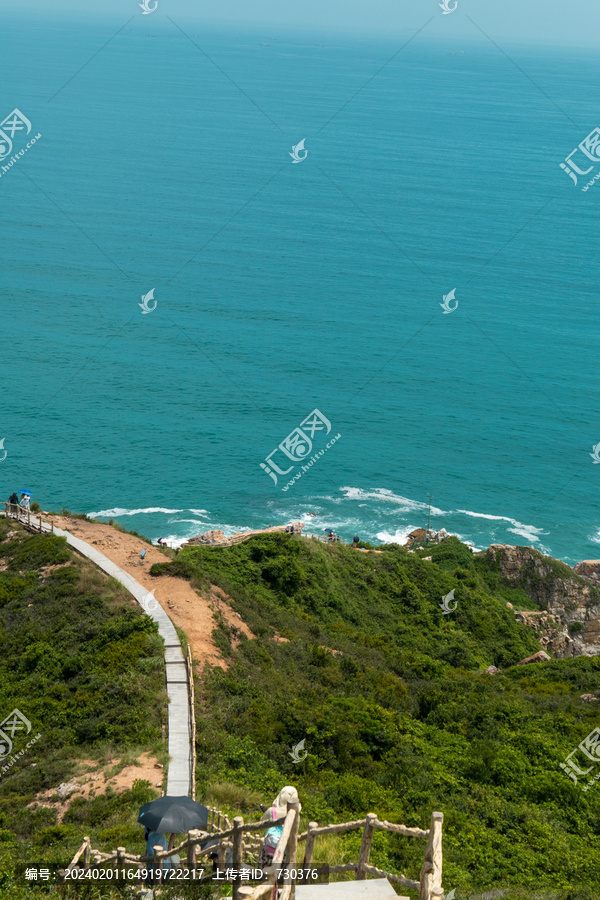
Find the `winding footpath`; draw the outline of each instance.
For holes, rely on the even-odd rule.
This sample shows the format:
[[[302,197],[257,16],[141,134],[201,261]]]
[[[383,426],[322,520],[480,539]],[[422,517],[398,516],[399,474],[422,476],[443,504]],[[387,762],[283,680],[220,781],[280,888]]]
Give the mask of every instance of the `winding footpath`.
[[[168,750],[170,758],[166,793],[171,796],[191,796],[192,778],[192,757],[190,718],[190,703],[186,665],[177,633],[168,615],[146,588],[129,574],[92,546],[69,532],[54,526],[54,534],[65,538],[70,546],[116,580],[130,593],[143,609],[158,625],[158,630],[165,643],[165,664],[168,701]],[[47,532],[52,529],[48,523],[42,522],[42,530]]]

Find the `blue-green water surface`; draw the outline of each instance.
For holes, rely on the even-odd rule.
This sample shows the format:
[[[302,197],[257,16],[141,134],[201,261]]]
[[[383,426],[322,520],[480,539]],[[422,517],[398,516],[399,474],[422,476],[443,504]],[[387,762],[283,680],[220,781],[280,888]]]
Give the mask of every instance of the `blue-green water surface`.
[[[120,20],[5,22],[1,118],[18,108],[42,137],[0,177],[2,316],[0,436],[7,454],[0,466],[3,493],[27,486],[45,509],[68,508],[115,519],[149,536],[182,539],[214,527],[232,531],[303,519],[315,533],[330,527],[346,538],[397,540],[427,521],[427,492],[433,495],[432,523],[482,547],[494,542],[530,544],[570,562],[598,555],[600,469],[590,455],[600,439],[598,408],[598,185],[582,193],[558,164],[598,124],[599,62],[595,55],[516,47],[501,52],[481,34],[459,45],[440,28],[425,30],[398,53],[398,41],[223,29],[171,19],[160,9],[154,16]],[[317,430],[310,458],[340,436],[286,491],[282,490],[303,465],[278,452],[272,459],[291,473],[275,482],[259,464],[316,408],[332,424],[329,436]],[[153,288],[157,307],[145,315],[137,304]],[[307,158],[295,165],[289,153],[304,138]],[[458,307],[447,315],[439,304],[453,288]]]

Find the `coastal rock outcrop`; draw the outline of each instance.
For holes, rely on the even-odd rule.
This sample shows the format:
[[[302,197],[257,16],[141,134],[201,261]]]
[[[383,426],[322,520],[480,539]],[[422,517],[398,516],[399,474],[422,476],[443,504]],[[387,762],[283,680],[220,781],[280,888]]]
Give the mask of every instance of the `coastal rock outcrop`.
[[[219,529],[214,529],[192,538],[187,541],[185,546],[211,545],[212,546],[229,546],[246,540],[252,536],[271,533],[281,533],[289,531],[293,528],[293,533],[298,534],[302,532],[305,523],[301,522],[293,522],[288,525],[274,526],[270,526],[266,529],[252,530],[241,532],[237,532],[229,538],[225,536],[223,531]]]
[[[600,560],[585,560],[577,563],[573,568],[573,570],[576,574],[586,578],[592,582],[596,586],[600,587]]]
[[[512,587],[522,589],[538,609],[515,613],[517,619],[534,628],[542,645],[557,658],[600,655],[600,561],[587,561],[576,565],[574,570],[565,563],[544,555],[534,548],[499,544],[490,545],[486,553],[487,561],[490,567],[499,571],[501,578]],[[597,581],[591,576],[597,576]]]
[[[517,665],[525,665],[533,663],[544,662],[549,661],[551,658],[548,653],[542,650],[534,654],[533,655],[518,662]]]
[[[412,547],[414,543],[425,543],[426,541],[439,543],[451,536],[444,527],[438,531],[430,530],[428,531],[424,528],[418,528],[410,532],[405,543],[405,546]]]
[[[226,539],[223,531],[219,529],[214,529],[192,538],[187,541],[187,546],[202,545],[214,545],[226,543]]]

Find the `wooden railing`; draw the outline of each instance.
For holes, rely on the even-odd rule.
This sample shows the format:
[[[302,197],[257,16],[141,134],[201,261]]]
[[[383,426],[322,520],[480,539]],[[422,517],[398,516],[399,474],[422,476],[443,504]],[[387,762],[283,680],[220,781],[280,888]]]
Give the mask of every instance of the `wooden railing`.
[[[69,864],[67,868],[86,868],[93,864],[103,863],[108,864],[115,863],[119,860],[131,862],[143,867],[156,858],[159,862],[183,849],[188,849],[188,845],[194,846],[199,842],[211,841],[232,833],[233,824],[226,814],[210,806],[209,811],[209,820],[205,831],[190,831],[185,841],[177,847],[166,851],[159,847],[155,847],[155,852],[152,857],[127,853],[125,847],[120,847],[108,853],[92,849],[90,836],[85,836],[82,844]],[[215,847],[210,847],[205,853],[212,853]],[[227,841],[223,850],[227,851]],[[227,830],[221,831],[222,826]]]
[[[217,853],[219,867],[225,867],[227,850],[232,852],[232,868],[239,870],[244,862],[244,853],[255,858],[250,860],[255,865],[263,845],[262,838],[253,838],[253,834],[277,825],[283,826],[283,832],[271,867],[263,870],[267,876],[267,882],[260,884],[255,890],[273,890],[276,883],[276,868],[280,867],[288,842],[290,847],[290,859],[295,862],[299,812],[300,805],[288,804],[288,811],[285,817],[272,821],[244,824],[243,817],[235,817],[232,824],[226,814],[214,809],[210,810],[212,817],[207,826],[207,830],[190,830],[185,838],[178,846],[165,850],[158,845],[154,847],[152,856],[129,854],[123,846],[108,853],[92,849],[90,837],[86,837],[67,868],[85,871],[93,865],[114,866],[119,868],[125,865],[141,868],[161,868],[163,861],[175,855],[186,857],[186,868],[197,870],[198,862],[203,869],[201,858]],[[233,900],[241,900],[242,896],[240,882],[233,882]],[[208,883],[212,878],[212,871],[195,881],[196,884]],[[213,845],[202,849],[198,846],[209,842]],[[226,830],[219,830],[224,825]]]
[[[44,531],[54,531],[54,526],[52,521],[44,521],[41,514],[32,513],[30,509],[16,504],[10,504],[7,500],[4,507],[4,511],[6,518],[12,518],[34,531],[42,533]]]
[[[277,898],[277,872],[286,856],[286,868],[293,869],[297,863],[297,847],[299,842],[306,841],[302,868],[312,867],[316,841],[319,835],[336,834],[363,829],[358,861],[329,867],[330,874],[354,873],[355,880],[365,880],[368,875],[387,878],[392,884],[397,884],[419,892],[419,900],[443,900],[442,875],[442,839],[443,813],[433,811],[429,830],[381,821],[375,813],[369,813],[364,819],[319,827],[318,823],[310,821],[307,832],[298,835],[300,803],[288,803],[286,816],[278,820],[245,824],[241,816],[235,817],[232,824],[225,814],[213,809],[206,831],[190,831],[182,843],[168,851],[156,846],[152,856],[128,854],[122,846],[108,854],[93,849],[87,836],[68,868],[87,868],[94,864],[114,865],[118,867],[124,864],[159,868],[164,860],[173,855],[185,855],[187,868],[195,869],[204,857],[217,851],[219,869],[225,866],[226,854],[230,849],[232,857],[231,869],[238,870],[246,863],[256,866],[264,840],[258,834],[276,825],[284,826],[271,866],[262,869],[267,879],[255,886],[241,884],[238,878],[233,883],[233,900],[261,900],[271,894],[274,900],[295,900],[295,883],[290,881],[282,883]],[[374,833],[378,829],[391,833],[426,840],[427,844],[419,880],[382,870],[370,863],[370,853]],[[198,884],[210,882],[212,875],[211,871],[196,882]],[[198,845],[217,841],[216,845],[202,850]]]
[[[195,697],[194,682],[193,661],[190,647],[188,644],[186,658],[186,665],[188,685],[189,718],[190,734],[190,746],[191,750],[190,759],[190,797],[195,800],[195,781],[196,759],[196,731],[195,708]]]
[[[316,822],[309,822],[308,831],[299,836],[299,840],[306,840],[305,852],[303,864],[304,868],[311,866],[316,838],[321,834],[332,834],[341,833],[362,828],[363,832],[358,862],[328,867],[330,874],[348,872],[355,872],[355,880],[364,880],[367,874],[388,878],[391,882],[419,891],[421,900],[432,900],[443,897],[442,880],[442,837],[443,813],[433,811],[429,830],[381,821],[375,813],[369,813],[366,818],[357,821],[319,827]],[[369,859],[372,840],[376,829],[411,837],[426,839],[428,843],[419,881],[397,874],[386,872],[370,864]]]

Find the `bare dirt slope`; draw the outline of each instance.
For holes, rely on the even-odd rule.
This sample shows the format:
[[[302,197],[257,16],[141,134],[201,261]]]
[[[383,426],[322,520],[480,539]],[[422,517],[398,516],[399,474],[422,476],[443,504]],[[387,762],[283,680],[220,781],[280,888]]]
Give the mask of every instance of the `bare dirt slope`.
[[[150,591],[154,591],[155,598],[176,625],[186,633],[191,649],[197,674],[206,662],[226,668],[226,663],[212,639],[211,634],[215,626],[214,610],[220,611],[228,625],[236,627],[250,638],[255,637],[239,616],[232,609],[226,594],[218,588],[212,588],[208,599],[195,592],[187,580],[168,576],[153,577],[148,573],[153,563],[165,563],[170,559],[161,551],[133,535],[123,533],[108,525],[71,517],[53,516],[53,522],[60,528],[68,531],[96,548]],[[146,550],[145,559],[141,559],[141,550]]]
[[[109,786],[118,794],[131,789],[135,780],[146,780],[156,789],[163,789],[163,767],[149,751],[141,755],[134,763],[124,766],[115,758],[110,758],[103,763],[90,759],[79,760],[78,773],[70,781],[37,794],[35,800],[27,805],[32,808],[41,807],[53,809],[57,811],[57,823],[61,823],[74,798],[82,797],[88,799],[104,794]]]

